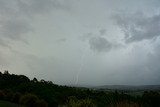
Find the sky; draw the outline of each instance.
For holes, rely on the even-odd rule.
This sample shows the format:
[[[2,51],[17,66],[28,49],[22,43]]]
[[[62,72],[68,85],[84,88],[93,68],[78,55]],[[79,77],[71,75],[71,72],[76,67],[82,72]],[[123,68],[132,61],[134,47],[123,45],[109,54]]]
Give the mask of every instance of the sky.
[[[27,75],[31,79],[35,77],[39,80],[43,79],[51,81],[56,84],[63,85],[89,85],[93,86],[108,85],[155,85],[160,84],[160,0],[0,0],[0,71],[9,70],[10,73]]]

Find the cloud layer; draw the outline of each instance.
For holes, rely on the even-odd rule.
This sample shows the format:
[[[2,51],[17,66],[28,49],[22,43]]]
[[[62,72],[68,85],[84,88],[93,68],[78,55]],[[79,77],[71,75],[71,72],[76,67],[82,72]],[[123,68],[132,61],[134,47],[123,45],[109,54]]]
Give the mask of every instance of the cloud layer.
[[[51,11],[53,11],[53,9],[67,9],[67,7],[64,3],[63,1],[53,0],[26,0],[9,0],[3,1],[5,0],[0,0],[0,25],[1,23],[0,30],[0,37],[1,35],[0,41],[4,43],[2,44],[5,44],[5,40],[7,39],[14,40],[23,40],[24,42],[24,39],[27,33],[32,32],[33,30],[32,24],[31,24],[36,15],[40,15],[40,16],[47,13]]]
[[[160,6],[159,0],[140,0],[142,1],[134,0],[135,1],[123,0],[119,1],[115,0],[82,0],[80,1],[68,0],[0,0],[0,63],[3,69],[7,69],[12,73],[24,74],[32,78],[35,76],[39,79],[49,79],[56,83],[68,85],[69,84],[74,84],[77,80],[77,74],[79,75],[77,84],[97,85],[118,84],[140,85],[143,84],[160,84],[160,76],[159,72],[160,54],[159,48],[160,44]]]
[[[125,38],[124,38],[126,43],[138,42],[139,41],[151,39],[155,38],[159,36],[160,36],[160,15],[158,14],[150,16],[146,16],[142,13],[138,12],[134,14],[125,14],[115,15],[114,17],[117,23],[117,24],[120,28],[124,32]]]

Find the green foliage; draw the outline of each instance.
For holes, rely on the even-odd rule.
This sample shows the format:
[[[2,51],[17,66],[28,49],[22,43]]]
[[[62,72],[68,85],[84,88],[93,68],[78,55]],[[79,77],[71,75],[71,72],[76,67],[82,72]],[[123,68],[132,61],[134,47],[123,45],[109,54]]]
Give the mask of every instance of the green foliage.
[[[96,107],[96,106],[91,99],[87,98],[88,99],[84,99],[78,100],[76,97],[72,96],[71,98],[70,96],[65,106],[66,107]]]
[[[34,107],[35,104],[38,99],[38,97],[34,95],[30,94],[25,94],[27,95],[22,96],[19,101],[20,104],[25,105],[28,107]]]
[[[7,71],[4,73],[0,73],[0,100],[4,100],[16,103],[21,103],[19,104],[25,105],[29,107],[61,107],[60,104],[63,107],[160,107],[160,95],[159,91],[155,91],[145,92],[139,91],[141,92],[139,96],[131,95],[131,93],[127,94],[122,91],[116,91],[110,90],[112,91],[95,90],[84,88],[80,88],[64,86],[61,86],[54,84],[50,81],[40,80],[39,82],[35,77],[32,81],[27,77],[23,75],[19,75],[11,74]]]
[[[20,96],[19,103],[28,107],[48,107],[48,103],[42,99],[41,100],[35,95],[31,94],[27,93],[29,94],[26,94],[21,97]]]

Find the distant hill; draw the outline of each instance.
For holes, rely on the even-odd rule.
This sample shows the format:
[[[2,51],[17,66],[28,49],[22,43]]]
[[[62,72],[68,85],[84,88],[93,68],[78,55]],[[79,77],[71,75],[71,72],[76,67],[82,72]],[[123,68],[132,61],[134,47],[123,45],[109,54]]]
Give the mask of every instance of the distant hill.
[[[160,90],[160,85],[141,85],[137,86],[131,85],[106,85],[102,86],[92,87],[94,89],[98,89],[107,90],[105,89],[114,90],[149,90],[147,91],[152,90]]]

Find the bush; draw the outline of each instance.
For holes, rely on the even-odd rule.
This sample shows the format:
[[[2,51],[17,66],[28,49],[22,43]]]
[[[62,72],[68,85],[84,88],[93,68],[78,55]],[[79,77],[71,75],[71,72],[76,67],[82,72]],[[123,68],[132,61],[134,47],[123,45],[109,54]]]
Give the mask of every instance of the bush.
[[[84,99],[78,100],[76,97],[72,96],[73,97],[69,97],[69,99],[66,105],[64,106],[67,107],[96,107],[96,106],[91,99],[87,98],[88,99]]]
[[[25,94],[27,95],[23,95],[20,99],[19,103],[23,105],[26,105],[28,107],[35,107],[35,103],[37,102],[38,98],[38,97],[32,94]]]
[[[12,101],[15,103],[19,103],[19,101],[21,97],[21,93],[17,92],[13,95]]]
[[[138,103],[125,101],[121,101],[119,102],[114,103],[116,104],[111,104],[107,106],[109,107],[140,107]]]
[[[4,100],[5,96],[4,92],[0,90],[0,100]]]
[[[80,100],[79,103],[78,107],[96,107],[96,106],[91,99],[83,99],[85,100]]]
[[[48,107],[48,103],[46,101],[42,100],[37,100],[35,104],[35,107]]]

